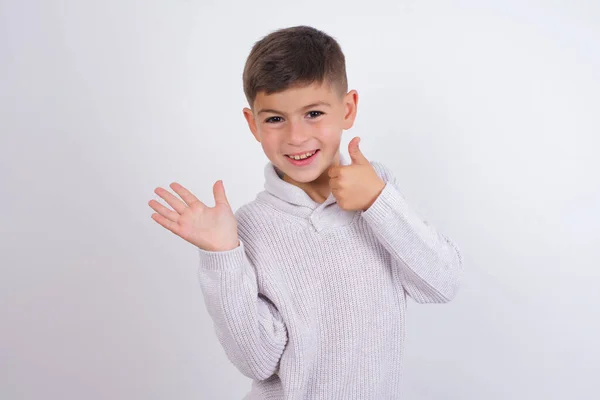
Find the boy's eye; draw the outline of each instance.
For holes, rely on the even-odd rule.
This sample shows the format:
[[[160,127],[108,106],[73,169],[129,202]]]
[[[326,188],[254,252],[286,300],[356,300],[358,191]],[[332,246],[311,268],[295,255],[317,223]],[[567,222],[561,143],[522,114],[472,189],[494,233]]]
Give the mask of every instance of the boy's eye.
[[[274,123],[281,122],[281,117],[280,117],[274,116],[276,117],[270,117],[265,120],[266,123]]]
[[[311,118],[315,118],[325,113],[322,112],[320,111],[312,111],[307,114],[310,115]]]

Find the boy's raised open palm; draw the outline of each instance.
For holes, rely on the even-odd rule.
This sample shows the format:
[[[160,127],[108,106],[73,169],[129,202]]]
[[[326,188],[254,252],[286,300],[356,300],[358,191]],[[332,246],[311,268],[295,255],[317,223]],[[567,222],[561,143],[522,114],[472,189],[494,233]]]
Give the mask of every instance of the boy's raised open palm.
[[[213,186],[213,191],[215,202],[215,207],[209,207],[199,200],[189,191],[178,183],[173,183],[169,186],[180,196],[181,200],[168,191],[159,187],[154,192],[167,202],[173,209],[168,208],[155,200],[150,200],[148,204],[156,213],[152,214],[152,218],[160,225],[194,245],[206,251],[224,251],[236,248],[239,244],[237,222],[226,197],[223,183],[220,179]]]

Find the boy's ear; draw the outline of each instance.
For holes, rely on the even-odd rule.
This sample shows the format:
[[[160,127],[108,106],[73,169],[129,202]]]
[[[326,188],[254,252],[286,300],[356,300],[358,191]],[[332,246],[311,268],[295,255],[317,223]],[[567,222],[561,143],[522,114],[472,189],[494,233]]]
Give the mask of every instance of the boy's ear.
[[[343,129],[346,130],[350,129],[353,125],[356,117],[357,112],[358,100],[358,94],[356,90],[351,90],[345,95],[343,100],[344,106],[344,110]]]
[[[252,110],[246,107],[243,111],[244,116],[253,135],[258,142],[260,142],[260,138],[258,134],[256,123]]]

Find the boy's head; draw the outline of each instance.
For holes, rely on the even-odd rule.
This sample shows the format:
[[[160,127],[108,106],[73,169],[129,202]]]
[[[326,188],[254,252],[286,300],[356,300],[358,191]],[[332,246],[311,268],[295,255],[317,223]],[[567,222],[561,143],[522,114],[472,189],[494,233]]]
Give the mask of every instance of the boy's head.
[[[342,131],[352,127],[356,114],[358,95],[354,90],[348,92],[344,54],[335,39],[321,31],[307,26],[296,26],[275,31],[255,43],[247,59],[243,74],[244,91],[250,107],[242,111],[254,136],[261,144],[268,159],[286,175],[287,180],[300,186],[309,183],[324,183],[327,179],[327,170],[331,164],[339,164],[339,148]],[[300,153],[310,153],[317,150],[306,165],[301,165],[287,156]]]

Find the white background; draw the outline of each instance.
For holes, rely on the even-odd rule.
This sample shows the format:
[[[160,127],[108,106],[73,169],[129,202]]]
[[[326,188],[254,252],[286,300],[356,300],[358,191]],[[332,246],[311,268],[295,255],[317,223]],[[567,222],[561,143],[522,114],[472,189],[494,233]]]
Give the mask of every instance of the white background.
[[[409,305],[404,382],[406,399],[596,399],[600,330],[599,315],[600,138],[600,7],[597,1],[419,1],[294,3],[258,0],[228,4],[209,1],[108,0],[104,1],[0,1],[0,399],[241,399],[251,382],[234,368],[218,343],[197,282],[197,253],[193,247],[154,222],[148,204],[155,188],[177,180],[212,206],[212,183],[222,178],[233,209],[251,200],[263,187],[263,166],[267,160],[245,124],[241,72],[252,43],[273,30],[302,23],[318,27],[338,39],[346,55],[350,87],[359,91],[359,110],[355,128],[344,133],[343,152],[352,137],[361,136],[361,148],[368,158],[386,163],[394,170],[411,205],[462,248],[466,271],[458,298],[446,305]]]

